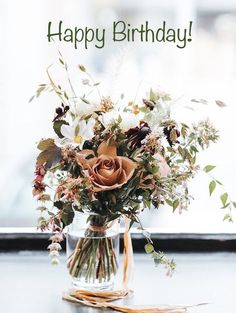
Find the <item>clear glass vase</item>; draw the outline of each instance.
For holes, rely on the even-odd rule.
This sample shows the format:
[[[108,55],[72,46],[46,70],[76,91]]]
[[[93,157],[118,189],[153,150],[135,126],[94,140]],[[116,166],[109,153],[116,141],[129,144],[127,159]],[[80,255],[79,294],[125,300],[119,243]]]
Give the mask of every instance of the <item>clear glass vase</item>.
[[[67,265],[69,273],[72,278],[72,285],[76,288],[91,290],[108,290],[113,288],[115,277],[118,269],[119,247],[119,220],[107,221],[107,218],[97,214],[81,213],[76,212],[73,223],[68,227],[67,238]]]

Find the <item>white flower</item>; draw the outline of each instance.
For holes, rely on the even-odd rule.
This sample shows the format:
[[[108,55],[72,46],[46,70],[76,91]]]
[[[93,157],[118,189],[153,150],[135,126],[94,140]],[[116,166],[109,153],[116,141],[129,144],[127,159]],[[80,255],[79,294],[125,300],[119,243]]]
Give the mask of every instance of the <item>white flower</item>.
[[[93,114],[97,107],[97,105],[95,104],[88,103],[82,102],[80,102],[76,104],[76,107],[73,113],[74,113],[76,117],[81,117],[87,115]]]
[[[126,112],[115,110],[105,113],[99,118],[104,127],[108,127],[112,125],[117,121],[118,121],[119,117],[121,118],[120,126],[123,130],[127,130],[134,127],[139,125],[140,119],[138,116],[130,112]]]
[[[57,266],[55,265],[59,265],[60,262],[58,258],[54,257],[56,258],[52,258],[51,260],[51,264]]]
[[[121,116],[122,119],[121,124],[120,123],[122,129],[127,130],[131,128],[134,128],[135,126],[139,126],[139,125],[141,118],[137,115],[134,114],[130,112],[123,112]]]
[[[51,258],[55,258],[59,257],[59,252],[57,250],[53,250],[49,253],[49,257]]]
[[[95,124],[95,120],[94,119],[90,119],[86,122],[85,120],[79,120],[78,118],[74,120],[72,125],[62,125],[61,128],[61,134],[65,137],[61,140],[61,144],[65,144],[65,143],[74,145],[79,146],[81,150],[83,145],[86,140],[90,140],[94,135],[94,133],[93,129]]]

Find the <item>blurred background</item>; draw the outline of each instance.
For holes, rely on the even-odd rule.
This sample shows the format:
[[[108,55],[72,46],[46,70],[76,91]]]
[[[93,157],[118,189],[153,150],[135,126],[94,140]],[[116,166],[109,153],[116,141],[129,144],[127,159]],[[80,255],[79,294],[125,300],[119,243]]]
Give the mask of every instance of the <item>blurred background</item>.
[[[105,95],[110,95],[115,102],[124,93],[126,101],[142,98],[150,87],[162,89],[172,94],[174,99],[183,104],[183,109],[179,106],[173,113],[177,117],[189,121],[209,116],[210,119],[220,131],[220,141],[199,157],[202,165],[212,164],[217,166],[213,173],[224,185],[235,200],[236,152],[235,146],[236,98],[236,2],[232,0],[164,0],[135,1],[115,0],[67,0],[34,1],[26,0],[0,0],[0,36],[1,40],[0,59],[0,106],[1,110],[0,135],[0,227],[27,227],[36,225],[37,213],[35,209],[37,205],[31,194],[35,158],[37,154],[36,142],[52,134],[51,120],[58,102],[57,98],[52,95],[44,95],[30,104],[29,99],[34,93],[38,84],[47,82],[46,69],[52,63],[51,72],[58,82],[63,81],[63,75],[57,63],[58,55],[57,48],[61,51],[70,68],[70,75],[76,87],[80,84],[82,78],[77,68],[77,64],[84,64],[96,81],[102,81],[101,88]],[[113,21],[123,20],[135,27],[147,20],[154,27],[160,27],[164,19],[170,27],[186,27],[191,19],[193,23],[192,41],[183,49],[178,49],[174,44],[156,43],[114,43],[108,40],[103,49],[95,49],[92,44],[87,51],[81,45],[76,51],[70,43],[48,43],[46,36],[48,21],[57,22],[62,19],[66,27],[85,26],[105,28],[110,32]],[[221,191],[209,198],[208,193],[209,178],[200,173],[190,185],[190,191],[195,196],[187,212],[173,214],[170,207],[163,207],[156,211],[152,210],[142,215],[143,225],[164,232],[236,232],[235,224],[222,221],[225,211],[218,209],[221,205],[218,199]],[[195,110],[185,109],[190,98],[207,98],[209,105],[195,104]],[[224,108],[219,108],[213,100],[222,100],[228,105]]]

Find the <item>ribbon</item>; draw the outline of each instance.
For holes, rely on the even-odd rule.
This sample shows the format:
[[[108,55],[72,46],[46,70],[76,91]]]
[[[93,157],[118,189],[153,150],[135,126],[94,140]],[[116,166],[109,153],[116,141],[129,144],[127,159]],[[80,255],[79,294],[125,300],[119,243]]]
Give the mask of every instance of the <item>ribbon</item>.
[[[122,285],[124,290],[126,290],[128,287],[128,282],[132,279],[133,275],[134,266],[133,255],[133,250],[131,236],[129,231],[130,225],[130,218],[129,220],[126,216],[124,219],[125,225],[124,240],[123,238],[124,243],[123,256],[123,278]]]
[[[105,291],[101,291],[97,292],[93,291],[78,290],[69,292],[63,294],[63,299],[64,299],[73,303],[77,303],[85,305],[91,307],[111,309],[118,312],[131,313],[187,313],[187,307],[183,306],[174,307],[166,306],[159,306],[161,305],[155,306],[124,306],[117,304],[113,303],[113,301],[125,298],[131,295],[132,293],[131,291],[123,290],[109,291],[111,292]]]

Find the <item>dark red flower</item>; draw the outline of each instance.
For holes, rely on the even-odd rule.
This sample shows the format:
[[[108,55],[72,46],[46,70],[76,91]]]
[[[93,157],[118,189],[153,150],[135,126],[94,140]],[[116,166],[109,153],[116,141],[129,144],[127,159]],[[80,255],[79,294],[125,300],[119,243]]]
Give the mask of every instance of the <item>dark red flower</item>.
[[[34,181],[33,190],[32,192],[34,196],[39,195],[43,192],[45,191],[45,189],[46,185],[42,182]]]
[[[65,106],[62,102],[61,107],[56,108],[55,113],[56,111],[56,116],[54,117],[53,122],[57,121],[55,120],[60,120],[61,118],[65,116],[69,109],[70,109],[68,105]]]
[[[151,133],[151,130],[149,126],[146,122],[143,121],[141,122],[139,127],[137,126],[133,128],[131,128],[125,133],[127,137],[129,142],[132,149],[141,147],[143,141],[147,135]]]

